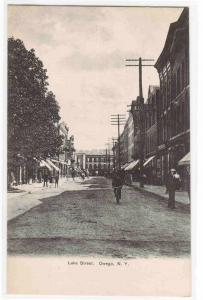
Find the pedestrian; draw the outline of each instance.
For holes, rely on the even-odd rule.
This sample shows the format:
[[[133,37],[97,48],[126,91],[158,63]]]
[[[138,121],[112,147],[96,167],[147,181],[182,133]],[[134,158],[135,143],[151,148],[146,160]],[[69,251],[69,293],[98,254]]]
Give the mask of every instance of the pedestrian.
[[[54,178],[53,175],[51,175],[48,177],[49,185],[50,189],[52,187],[53,179]]]
[[[43,187],[46,187],[44,186],[48,187],[48,176],[47,172],[45,172],[43,178]]]
[[[168,201],[168,206],[169,208],[174,209],[175,207],[175,192],[180,186],[180,177],[178,173],[177,173],[175,169],[171,169],[167,177],[166,184],[166,188],[168,192],[169,196]]]
[[[71,174],[73,181],[75,181],[75,178],[76,172],[73,168]]]
[[[124,177],[121,171],[116,171],[118,172],[114,172],[112,178],[112,186],[114,190],[114,196],[115,194],[117,204],[119,204],[119,202],[121,199],[121,192],[124,182]]]
[[[81,171],[80,173],[80,177],[84,180],[83,181],[85,180],[85,175],[83,171]]]
[[[57,187],[58,189],[59,176],[59,172],[57,172],[57,174],[55,176],[55,189]]]
[[[88,169],[84,170],[86,171],[86,177],[89,178],[89,173]]]

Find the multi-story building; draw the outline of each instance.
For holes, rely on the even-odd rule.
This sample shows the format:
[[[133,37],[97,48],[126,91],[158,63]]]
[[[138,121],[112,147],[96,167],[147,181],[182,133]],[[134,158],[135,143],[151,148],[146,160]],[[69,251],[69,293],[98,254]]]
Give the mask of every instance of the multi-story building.
[[[159,104],[160,99],[159,94],[159,87],[157,86],[149,86],[148,93],[148,97],[146,103],[147,104],[149,109],[148,110],[145,114],[145,145],[144,149],[145,153],[144,158],[145,158],[144,167],[144,172],[147,176],[147,181],[150,183],[160,183],[159,173],[157,173],[157,157],[156,157],[158,149],[158,138],[157,134],[158,130],[157,123],[157,108]]]
[[[134,142],[134,128],[133,117],[131,113],[129,113],[129,116],[127,121],[128,133],[128,154],[127,152],[128,157],[127,162],[129,162],[133,160],[134,158],[134,151],[135,147]]]
[[[131,112],[130,112],[127,120],[123,130],[120,136],[120,163],[121,169],[124,169],[128,164],[134,160],[135,156],[135,145],[134,126],[133,117]],[[119,146],[118,141],[114,146],[113,148],[115,160],[115,165],[118,170],[119,164]]]
[[[120,161],[121,165],[123,165],[127,163],[128,161],[128,126],[127,121],[124,127],[123,131],[120,136]]]
[[[158,112],[157,120],[158,124],[158,147],[157,168],[163,184],[170,168],[178,168],[178,163],[180,159],[190,151],[190,125],[189,102],[189,9],[185,7],[178,20],[170,25],[168,33],[164,47],[155,65],[155,67],[159,73],[160,83],[160,100],[157,108]],[[179,172],[183,172],[185,171],[179,168]]]
[[[95,175],[103,176],[104,175],[112,172],[113,168],[113,155],[112,155],[107,152],[106,154],[90,153],[76,153],[75,158],[75,163],[76,167],[81,169],[88,170],[90,174],[90,175],[94,176]]]

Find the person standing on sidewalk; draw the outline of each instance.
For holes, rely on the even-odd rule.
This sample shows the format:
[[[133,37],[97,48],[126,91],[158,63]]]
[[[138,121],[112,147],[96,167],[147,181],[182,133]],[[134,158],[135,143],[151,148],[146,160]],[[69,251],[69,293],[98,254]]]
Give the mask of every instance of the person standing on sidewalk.
[[[176,208],[175,207],[175,192],[178,187],[179,189],[180,183],[180,177],[177,173],[175,169],[171,169],[168,175],[166,183],[166,188],[168,192],[169,196],[168,201],[168,207],[172,209]]]
[[[117,204],[119,204],[119,202],[121,199],[121,192],[124,182],[124,177],[121,171],[118,171],[114,173],[112,179],[112,186],[114,190],[114,196],[115,194]]]
[[[59,176],[59,172],[57,172],[57,174],[55,176],[55,189],[57,187],[58,189]]]
[[[73,180],[74,182],[75,180],[76,173],[75,169],[72,169],[71,175]]]
[[[48,187],[48,175],[46,171],[43,177],[43,187],[46,187],[44,186]]]

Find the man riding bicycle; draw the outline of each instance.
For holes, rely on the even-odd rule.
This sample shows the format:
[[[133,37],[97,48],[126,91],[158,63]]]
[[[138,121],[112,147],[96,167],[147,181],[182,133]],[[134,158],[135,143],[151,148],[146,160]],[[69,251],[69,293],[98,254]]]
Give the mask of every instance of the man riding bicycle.
[[[124,182],[124,177],[122,171],[118,171],[114,173],[112,179],[112,187],[114,188],[114,192],[116,199],[117,204],[119,204],[119,202],[121,199],[121,192]]]

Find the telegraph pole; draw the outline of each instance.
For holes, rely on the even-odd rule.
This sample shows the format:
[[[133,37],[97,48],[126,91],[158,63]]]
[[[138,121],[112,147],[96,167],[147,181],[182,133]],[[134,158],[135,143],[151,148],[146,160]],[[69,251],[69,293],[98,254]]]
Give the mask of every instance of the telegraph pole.
[[[108,160],[108,156],[107,147],[106,150],[106,160],[105,158],[106,162],[106,167],[105,169],[108,173],[107,169],[108,171],[107,166]]]
[[[120,171],[121,167],[120,150],[120,127],[121,125],[125,125],[125,115],[123,114],[114,114],[116,115],[111,115],[111,125],[116,125],[118,129],[118,168]]]
[[[108,165],[108,172],[110,175],[110,142],[109,142],[105,144],[109,147],[107,148],[106,149],[106,158]]]
[[[117,138],[113,138],[112,136],[113,148],[112,147],[113,152],[113,169],[115,172],[115,158],[116,160],[115,155],[115,145],[117,141]]]
[[[138,62],[135,64],[128,64],[125,66],[130,67],[139,67],[139,96],[137,97],[137,101],[133,101],[131,107],[131,112],[133,116],[134,126],[135,129],[136,125],[136,112],[139,112],[140,120],[139,119],[140,137],[140,148],[139,152],[140,164],[140,187],[144,187],[143,176],[144,153],[145,149],[145,129],[144,125],[145,115],[146,111],[149,111],[149,107],[146,108],[146,104],[144,104],[143,92],[142,87],[142,67],[155,66],[152,64],[142,64],[142,62],[151,62],[155,60],[153,59],[142,59],[141,57],[138,59],[126,59],[126,61],[131,62]]]

